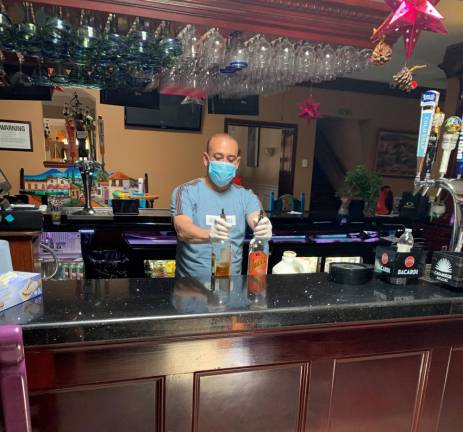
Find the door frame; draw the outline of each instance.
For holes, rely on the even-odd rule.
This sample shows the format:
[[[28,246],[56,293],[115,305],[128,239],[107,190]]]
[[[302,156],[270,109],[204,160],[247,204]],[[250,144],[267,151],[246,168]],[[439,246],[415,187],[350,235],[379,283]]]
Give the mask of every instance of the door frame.
[[[294,196],[294,183],[296,164],[297,141],[298,135],[298,124],[279,122],[272,122],[256,120],[241,119],[235,118],[224,118],[224,129],[225,133],[229,133],[229,127],[232,126],[257,127],[261,128],[280,129],[292,129],[294,134],[293,147],[292,157],[291,164],[291,177],[290,181],[292,193]],[[279,183],[280,185],[281,167],[280,165],[279,178]]]

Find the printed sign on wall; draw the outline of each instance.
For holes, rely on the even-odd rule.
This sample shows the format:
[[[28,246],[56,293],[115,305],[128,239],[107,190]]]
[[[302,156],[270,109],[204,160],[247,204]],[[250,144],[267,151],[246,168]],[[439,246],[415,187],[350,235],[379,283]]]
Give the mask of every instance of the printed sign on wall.
[[[0,120],[0,150],[29,151],[33,151],[31,124],[32,123],[28,122]]]

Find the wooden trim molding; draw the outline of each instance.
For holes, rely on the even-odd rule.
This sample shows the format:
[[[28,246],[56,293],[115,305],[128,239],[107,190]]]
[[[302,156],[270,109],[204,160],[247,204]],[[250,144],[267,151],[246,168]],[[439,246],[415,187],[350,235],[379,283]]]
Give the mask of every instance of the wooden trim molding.
[[[136,15],[154,19],[161,19],[249,32],[261,33],[320,42],[366,47],[371,47],[370,37],[373,28],[378,26],[385,18],[389,11],[385,4],[367,0],[214,0],[118,0],[114,1],[104,0],[31,0],[34,2],[130,15]]]

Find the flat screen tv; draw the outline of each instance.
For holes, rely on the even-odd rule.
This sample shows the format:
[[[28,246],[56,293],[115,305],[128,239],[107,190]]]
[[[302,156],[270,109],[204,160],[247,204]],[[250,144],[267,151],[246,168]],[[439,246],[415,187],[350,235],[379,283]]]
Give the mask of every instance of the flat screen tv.
[[[183,96],[166,95],[160,94],[159,109],[152,109],[125,107],[125,128],[135,128],[158,129],[188,131],[201,131],[202,121],[202,106],[195,104],[187,104],[183,105],[180,103],[184,100]]]

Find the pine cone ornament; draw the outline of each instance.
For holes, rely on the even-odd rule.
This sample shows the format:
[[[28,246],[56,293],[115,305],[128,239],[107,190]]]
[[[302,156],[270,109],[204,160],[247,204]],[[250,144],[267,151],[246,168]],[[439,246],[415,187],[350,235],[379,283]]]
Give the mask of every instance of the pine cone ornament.
[[[413,80],[413,76],[408,67],[403,67],[398,73],[393,76],[393,79],[395,83],[398,88],[404,91],[409,91],[412,89],[411,87]]]
[[[398,73],[393,76],[394,86],[398,88],[403,91],[409,92],[417,88],[417,82],[414,78],[413,72],[416,70],[421,69],[426,67],[426,65],[417,65],[410,68],[406,66],[401,69]]]
[[[370,58],[371,63],[378,66],[383,65],[390,61],[392,54],[392,47],[383,40],[380,40],[375,47],[372,54]]]

